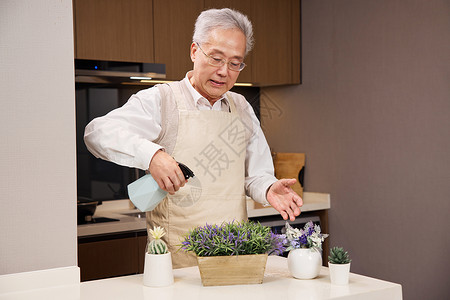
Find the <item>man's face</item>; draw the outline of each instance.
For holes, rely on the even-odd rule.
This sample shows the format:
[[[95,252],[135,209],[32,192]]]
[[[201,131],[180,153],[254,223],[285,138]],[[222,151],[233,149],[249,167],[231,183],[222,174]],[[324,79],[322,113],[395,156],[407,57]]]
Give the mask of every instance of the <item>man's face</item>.
[[[222,95],[233,87],[237,79],[240,72],[229,70],[227,62],[221,67],[211,66],[208,62],[208,57],[202,52],[201,48],[208,55],[217,59],[223,59],[227,61],[238,62],[243,62],[245,51],[246,42],[245,35],[238,29],[216,29],[211,32],[207,43],[200,44],[201,50],[198,45],[194,43],[191,46],[191,58],[194,63],[193,75],[190,80],[195,89],[212,104],[219,99]]]

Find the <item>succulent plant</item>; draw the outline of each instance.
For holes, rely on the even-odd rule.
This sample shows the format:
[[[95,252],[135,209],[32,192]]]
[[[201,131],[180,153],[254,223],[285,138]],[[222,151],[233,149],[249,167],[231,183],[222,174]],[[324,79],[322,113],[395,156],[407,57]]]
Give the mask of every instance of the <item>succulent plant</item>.
[[[149,237],[150,235],[153,239],[148,243],[148,253],[151,254],[164,254],[168,253],[168,248],[166,243],[161,239],[165,234],[164,228],[160,227],[154,227],[152,231],[152,229],[148,229]]]
[[[341,247],[334,247],[330,249],[330,254],[328,257],[330,263],[335,264],[346,264],[351,262],[351,260],[347,251],[346,251]]]

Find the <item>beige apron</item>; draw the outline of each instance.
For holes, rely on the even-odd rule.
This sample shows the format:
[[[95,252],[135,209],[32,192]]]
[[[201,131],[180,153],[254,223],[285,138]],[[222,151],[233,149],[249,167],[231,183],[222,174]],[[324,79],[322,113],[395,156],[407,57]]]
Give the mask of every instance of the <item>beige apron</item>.
[[[193,108],[188,101],[194,101],[182,82],[175,82],[170,84],[178,111],[178,131],[174,148],[171,154],[176,160],[185,164],[192,170],[201,183],[201,190],[195,190],[187,185],[179,190],[175,195],[169,195],[152,211],[147,214],[148,227],[161,226],[167,230],[166,241],[172,254],[174,268],[191,266],[196,264],[195,256],[180,249],[180,245],[188,231],[197,226],[203,226],[207,224],[220,224],[225,221],[238,221],[247,219],[244,180],[245,182],[245,160],[247,140],[244,126],[241,121],[234,102],[229,95],[227,98],[230,105],[230,112],[209,110],[201,111]]]

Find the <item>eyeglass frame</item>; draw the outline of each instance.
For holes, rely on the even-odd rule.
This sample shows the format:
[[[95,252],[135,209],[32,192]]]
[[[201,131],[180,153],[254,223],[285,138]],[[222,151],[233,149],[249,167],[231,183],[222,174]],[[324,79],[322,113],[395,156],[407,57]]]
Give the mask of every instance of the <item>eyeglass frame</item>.
[[[227,68],[232,71],[238,72],[242,71],[245,67],[247,65],[243,62],[240,62],[239,68],[238,70],[234,70],[230,68],[230,63],[233,63],[230,61],[228,61],[224,59],[215,58],[210,55],[206,54],[197,41],[195,43],[206,57],[208,57],[208,64],[214,67],[221,67],[226,64],[227,64]],[[216,65],[213,63],[220,63],[220,65]]]

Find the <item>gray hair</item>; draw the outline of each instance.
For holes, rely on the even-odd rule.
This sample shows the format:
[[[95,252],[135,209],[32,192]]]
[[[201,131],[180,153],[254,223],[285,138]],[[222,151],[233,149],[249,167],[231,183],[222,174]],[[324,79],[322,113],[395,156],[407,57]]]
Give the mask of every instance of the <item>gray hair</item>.
[[[246,38],[246,45],[245,56],[249,53],[253,46],[253,32],[252,25],[247,16],[237,11],[227,8],[221,9],[210,9],[202,12],[198,17],[195,24],[195,28],[193,36],[193,42],[201,44],[207,42],[211,30],[219,28],[220,29],[231,29],[236,28],[242,31]]]

